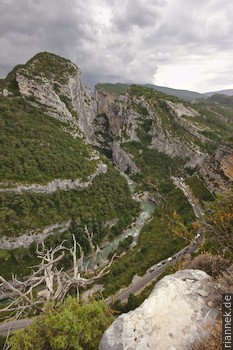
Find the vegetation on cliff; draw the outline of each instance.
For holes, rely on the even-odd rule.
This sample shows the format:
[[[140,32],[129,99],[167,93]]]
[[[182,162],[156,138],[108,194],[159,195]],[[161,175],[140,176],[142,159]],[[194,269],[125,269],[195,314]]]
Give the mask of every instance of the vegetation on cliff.
[[[191,206],[181,190],[175,187],[171,180],[171,176],[185,177],[189,171],[185,166],[185,157],[170,155],[158,151],[152,144],[152,137],[158,136],[153,128],[153,122],[165,137],[163,141],[178,140],[183,148],[191,149],[210,155],[214,153],[220,142],[229,140],[233,132],[232,117],[228,110],[215,105],[211,107],[197,104],[184,103],[185,107],[194,109],[199,112],[195,117],[182,115],[183,120],[199,128],[198,134],[209,139],[208,143],[191,133],[176,121],[166,102],[181,103],[178,99],[144,87],[121,84],[99,84],[100,88],[119,94],[127,93],[129,103],[127,113],[131,110],[137,123],[136,140],[129,137],[132,126],[127,119],[116,138],[123,149],[130,153],[140,172],[133,176],[139,192],[148,191],[150,196],[156,202],[157,207],[151,219],[143,228],[137,246],[130,249],[132,238],[122,242],[118,252],[127,250],[127,254],[113,263],[110,273],[103,278],[105,296],[112,294],[122,287],[129,284],[135,274],[143,274],[153,264],[169,257],[186,245],[186,241],[174,233],[171,222],[177,214],[190,238],[194,238],[201,226],[205,233],[206,243],[199,248],[215,254],[219,254],[228,261],[232,261],[233,244],[232,239],[232,201],[232,193],[214,198],[197,175],[197,169],[190,169],[195,174],[186,181],[207,211],[200,223],[194,223],[194,214]],[[98,159],[91,159],[94,149],[81,138],[74,139],[65,129],[67,125],[46,115],[45,107],[32,106],[35,101],[20,97],[15,77],[16,70],[33,79],[57,81],[58,85],[53,88],[59,92],[59,84],[66,84],[68,77],[75,74],[76,69],[72,63],[55,55],[40,53],[22,67],[15,69],[1,85],[6,87],[15,94],[8,97],[0,97],[1,129],[0,139],[3,165],[0,171],[1,187],[13,186],[19,183],[38,183],[43,184],[56,178],[67,179],[81,178],[85,180],[97,167]],[[0,214],[1,225],[0,236],[14,237],[55,223],[71,221],[69,229],[65,232],[48,237],[44,243],[49,247],[56,247],[64,238],[69,247],[73,235],[82,246],[84,251],[88,253],[88,243],[83,233],[85,225],[94,233],[94,245],[100,244],[105,239],[111,239],[132,223],[139,211],[139,204],[132,200],[127,182],[104,156],[99,156],[108,166],[108,172],[95,177],[91,186],[82,190],[56,191],[52,193],[0,193],[2,207]],[[12,337],[12,349],[31,350],[36,342],[38,349],[96,349],[103,332],[113,319],[103,302],[80,305],[69,297],[64,304],[58,305],[49,304],[43,314],[25,331],[21,331]],[[37,263],[34,242],[28,249],[22,247],[9,251],[0,249],[0,274],[9,279],[12,272],[22,276],[28,274],[28,267]],[[62,268],[70,268],[70,259],[66,255]],[[130,296],[130,304],[136,305],[134,298]],[[62,96],[65,103],[69,103],[66,96]],[[111,228],[111,220],[116,222]],[[214,260],[222,263],[222,259]]]
[[[0,141],[2,156],[1,162],[0,177],[1,185],[15,182],[26,183],[45,183],[57,178],[64,179],[85,179],[95,171],[98,162],[90,160],[92,153],[92,148],[79,138],[74,139],[68,132],[64,132],[64,129],[67,125],[45,114],[43,107],[37,108],[28,103],[25,99],[21,98],[11,99],[0,96],[0,112],[1,114]]]
[[[46,241],[48,245],[54,245],[63,239],[68,239],[68,241],[72,241],[70,230],[76,235],[77,239],[81,243],[81,233],[85,224],[94,232],[95,238],[95,243],[100,244],[101,240],[108,235],[112,238],[118,234],[133,221],[139,212],[139,204],[131,199],[131,195],[126,180],[114,169],[109,166],[108,172],[96,177],[91,186],[81,191],[74,190],[70,191],[57,191],[51,194],[27,193],[15,194],[5,193],[0,194],[0,198],[2,203],[1,220],[2,222],[1,235],[14,236],[31,229],[43,228],[43,227],[57,222],[66,221],[73,218],[76,224],[72,226],[67,233],[59,234],[48,237]],[[1,259],[0,273],[9,276],[11,272],[23,274],[27,273],[27,266],[34,263],[34,255],[32,254],[34,246],[33,244],[31,249],[18,248],[8,252],[7,256],[3,255]],[[110,229],[105,223],[113,218],[118,218],[117,224]],[[11,267],[9,270],[9,263]]]
[[[96,89],[103,89],[103,90],[108,92],[120,94],[124,94],[126,93],[129,86],[128,84],[124,84],[118,83],[114,84],[108,83],[99,83],[96,85]]]
[[[72,62],[64,58],[54,54],[47,52],[40,52],[28,61],[25,65],[21,66],[19,73],[22,71],[24,76],[25,75],[29,77],[36,80],[45,78],[51,81],[55,81],[63,84],[67,83],[70,76],[74,76],[78,69]]]
[[[20,330],[10,339],[11,349],[14,350],[34,350],[36,345],[37,350],[93,350],[97,349],[104,332],[112,322],[114,319],[104,301],[94,301],[90,303],[81,305],[75,298],[68,297],[65,302],[55,306],[53,303],[48,304],[42,314],[36,318],[34,322],[25,330]]]

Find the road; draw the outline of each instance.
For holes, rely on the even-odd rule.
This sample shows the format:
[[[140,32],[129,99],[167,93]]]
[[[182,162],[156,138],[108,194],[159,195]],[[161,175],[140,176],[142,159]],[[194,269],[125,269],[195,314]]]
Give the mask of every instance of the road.
[[[167,259],[155,264],[148,269],[145,275],[138,279],[137,281],[118,293],[114,296],[107,299],[107,303],[110,304],[115,300],[119,300],[122,302],[126,302],[130,294],[138,295],[144,288],[158,277],[167,267],[176,263],[180,259],[187,254],[195,252],[198,248],[197,241],[201,241],[204,237],[200,229],[200,232],[193,242],[171,257]],[[11,332],[15,331],[21,328],[25,328],[33,321],[30,319],[16,320],[13,324],[11,322],[0,324],[0,335],[7,336],[8,328],[11,326]],[[183,192],[188,199],[193,208],[196,217],[200,218],[203,214],[201,210],[197,205],[194,200],[192,196],[183,183],[181,179],[173,178],[173,179],[176,184]]]
[[[110,304],[115,300],[119,299],[122,303],[126,302],[130,294],[138,295],[143,289],[160,275],[169,266],[173,265],[179,261],[179,259],[187,254],[193,253],[194,252],[198,249],[198,245],[194,242],[192,242],[192,243],[184,248],[179,252],[174,255],[168,259],[164,260],[159,263],[157,263],[149,268],[146,273],[133,284],[118,293],[113,297],[111,297],[107,299],[107,303]],[[201,235],[197,240],[201,239]],[[163,265],[159,266],[157,266],[161,264]],[[172,260],[169,259],[172,258]]]
[[[173,177],[173,180],[176,185],[182,190],[184,194],[187,198],[190,204],[192,205],[194,213],[197,218],[201,218],[201,217],[203,214],[202,210],[200,208],[196,203],[195,200],[189,191],[187,187],[184,183],[182,179],[176,178]]]
[[[169,265],[173,265],[180,259],[187,254],[195,252],[198,248],[197,241],[201,241],[203,239],[203,235],[201,230],[200,230],[194,241],[177,253],[168,259],[164,260],[159,263],[152,266],[148,269],[146,274],[143,276],[136,282],[118,293],[113,297],[108,298],[107,301],[109,304],[115,300],[119,300],[122,302],[126,302],[130,294],[138,295],[145,287],[159,276]],[[203,214],[200,208],[195,202],[195,200],[184,184],[182,179],[177,178],[173,178],[175,183],[183,192],[187,198],[190,204],[192,205],[194,213],[197,218],[200,218]]]
[[[10,333],[12,333],[12,332],[22,328],[26,328],[32,321],[32,319],[22,319],[20,320],[16,320],[14,323],[10,322],[6,322],[2,324],[0,324],[0,335],[3,336],[7,336],[9,328],[10,328]]]

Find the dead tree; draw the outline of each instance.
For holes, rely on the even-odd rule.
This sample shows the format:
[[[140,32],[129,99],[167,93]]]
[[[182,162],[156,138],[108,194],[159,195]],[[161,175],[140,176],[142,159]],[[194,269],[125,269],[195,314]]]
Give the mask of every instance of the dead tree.
[[[97,255],[100,250],[98,246],[96,248],[93,243],[93,233],[89,232],[85,225],[85,231],[90,247],[91,252],[90,256],[91,262],[89,269],[84,263],[84,253],[82,248],[73,235],[73,248],[68,248],[64,246],[65,241],[55,248],[46,249],[42,241],[40,248],[37,244],[37,257],[41,260],[39,264],[34,266],[30,277],[24,281],[20,281],[13,275],[10,283],[0,276],[0,286],[3,286],[15,295],[14,300],[4,308],[0,310],[0,312],[7,312],[9,316],[16,315],[30,311],[28,310],[42,311],[43,305],[45,301],[40,299],[42,298],[48,301],[55,300],[55,306],[57,302],[62,302],[70,291],[75,287],[78,300],[80,288],[85,288],[93,283],[108,273],[113,260],[116,255],[114,255],[110,261],[103,268],[99,269],[96,263]],[[71,255],[73,262],[73,266],[70,272],[63,271],[64,268],[58,269],[58,263],[61,264],[66,252]],[[79,251],[79,257],[76,256]]]

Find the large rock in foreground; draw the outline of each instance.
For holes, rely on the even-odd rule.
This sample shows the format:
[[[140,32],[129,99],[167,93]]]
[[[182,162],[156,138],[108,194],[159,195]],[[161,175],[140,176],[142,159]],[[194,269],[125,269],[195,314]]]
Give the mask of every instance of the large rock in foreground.
[[[102,350],[144,350],[148,349],[153,350],[188,350],[195,341],[208,335],[209,326],[213,323],[218,312],[213,308],[211,300],[216,292],[214,283],[211,278],[205,272],[198,270],[181,270],[172,275],[166,276],[157,284],[147,300],[137,309],[126,314],[120,315],[106,331],[102,338],[99,349]]]

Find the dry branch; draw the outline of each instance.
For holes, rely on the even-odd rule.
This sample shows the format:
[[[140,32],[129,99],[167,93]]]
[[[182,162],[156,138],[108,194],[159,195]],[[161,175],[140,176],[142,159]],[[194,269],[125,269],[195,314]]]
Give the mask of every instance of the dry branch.
[[[90,259],[92,267],[88,271],[88,278],[87,275],[87,267],[84,266],[84,253],[82,248],[73,234],[73,248],[68,248],[64,246],[65,240],[58,247],[46,249],[43,241],[40,247],[38,243],[37,245],[36,253],[38,258],[41,260],[39,264],[33,267],[32,275],[25,281],[20,281],[14,276],[12,276],[12,282],[8,282],[4,278],[0,276],[0,283],[15,295],[17,296],[10,304],[0,311],[6,311],[14,313],[17,315],[23,310],[32,310],[41,311],[42,309],[40,305],[45,302],[37,299],[34,295],[41,296],[47,300],[54,300],[55,304],[59,301],[63,301],[74,286],[76,289],[77,298],[79,298],[79,292],[80,288],[85,288],[94,283],[100,278],[108,273],[111,265],[116,255],[114,255],[109,263],[98,271],[97,256],[100,250],[98,246],[96,248],[93,243],[93,233],[89,232],[86,225],[84,231],[85,231],[89,244],[91,252]],[[62,262],[65,252],[71,255],[73,262],[72,273],[67,273],[63,271],[63,268],[59,269],[57,268],[58,264]],[[79,257],[77,257],[77,249],[79,253]],[[41,290],[42,285],[44,289]]]

